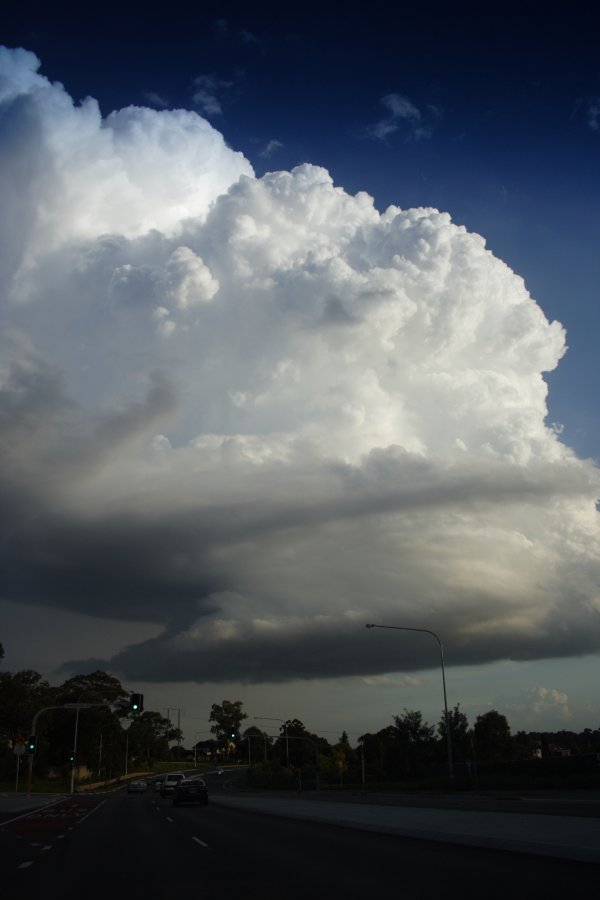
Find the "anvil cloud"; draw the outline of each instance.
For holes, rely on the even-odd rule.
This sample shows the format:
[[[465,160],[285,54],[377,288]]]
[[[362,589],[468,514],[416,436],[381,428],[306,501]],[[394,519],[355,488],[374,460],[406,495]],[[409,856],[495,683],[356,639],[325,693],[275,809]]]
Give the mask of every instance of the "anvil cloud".
[[[0,50],[0,118],[2,353],[0,368],[0,490],[4,503],[1,599],[124,621],[155,622],[163,628],[159,638],[124,648],[112,659],[72,660],[69,665],[99,664],[137,680],[253,682],[387,672],[398,666],[392,637],[365,641],[364,621],[396,622],[436,630],[454,663],[576,655],[599,650],[600,552],[596,506],[598,470],[562,443],[559,428],[547,424],[545,373],[555,368],[566,349],[562,325],[549,322],[518,276],[487,250],[484,241],[433,208],[376,210],[368,194],[348,195],[321,167],[309,165],[256,178],[246,158],[230,149],[212,126],[194,112],[129,107],[103,119],[93,99],[76,106],[61,86],[45,80],[32,53]],[[427,666],[420,644],[406,649],[405,670]]]

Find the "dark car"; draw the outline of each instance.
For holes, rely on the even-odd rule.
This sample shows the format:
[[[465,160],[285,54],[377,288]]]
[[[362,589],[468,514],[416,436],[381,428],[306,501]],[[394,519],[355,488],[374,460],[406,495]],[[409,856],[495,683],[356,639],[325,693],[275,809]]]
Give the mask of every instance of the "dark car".
[[[173,803],[175,807],[185,803],[196,803],[204,805],[208,804],[208,794],[205,780],[197,778],[198,779],[187,779],[179,782],[175,788],[173,796]]]
[[[128,793],[144,793],[146,790],[146,781],[131,781],[128,785]]]

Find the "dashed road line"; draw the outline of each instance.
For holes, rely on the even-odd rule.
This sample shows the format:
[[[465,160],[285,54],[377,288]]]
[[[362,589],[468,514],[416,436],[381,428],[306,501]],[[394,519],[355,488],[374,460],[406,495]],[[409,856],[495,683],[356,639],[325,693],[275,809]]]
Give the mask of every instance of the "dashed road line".
[[[19,864],[18,868],[21,869],[27,868],[32,865],[33,865],[33,860],[29,860],[31,861],[26,861],[20,864]]]
[[[205,848],[209,848],[209,845],[204,842],[198,838],[194,836],[193,835],[192,840],[201,845],[201,846]]]
[[[42,851],[47,851],[52,849],[52,845],[49,845],[42,847]]]
[[[174,821],[173,819],[167,816],[166,819],[168,822],[173,823]]]

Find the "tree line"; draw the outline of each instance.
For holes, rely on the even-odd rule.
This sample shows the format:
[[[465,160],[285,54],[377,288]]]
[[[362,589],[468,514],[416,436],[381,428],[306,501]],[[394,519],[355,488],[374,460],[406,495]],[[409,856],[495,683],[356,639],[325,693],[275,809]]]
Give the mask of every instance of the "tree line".
[[[181,740],[181,732],[157,711],[144,711],[138,714],[132,713],[129,693],[117,678],[103,671],[73,676],[57,686],[52,686],[35,670],[24,670],[13,673],[0,671],[0,780],[7,781],[15,776],[15,746],[27,742],[34,716],[42,709],[52,707],[39,716],[36,725],[37,745],[34,770],[36,777],[66,776],[72,765],[86,768],[91,778],[101,780],[117,777],[132,765],[142,769],[149,769],[155,760],[168,760],[171,754],[169,742]],[[76,709],[64,706],[75,703],[94,704],[82,710],[77,718],[77,753],[73,760]],[[0,659],[4,652],[0,644]]]
[[[362,782],[411,782],[448,775],[446,720],[443,712],[436,726],[428,725],[420,711],[407,709],[393,717],[393,722],[377,732],[361,734],[353,747],[345,731],[334,744],[306,728],[303,722],[296,718],[282,722],[276,738],[255,726],[242,728],[246,717],[242,701],[224,701],[220,704],[213,704],[210,716],[215,741],[199,744],[213,753],[218,749],[250,763],[249,779],[256,784],[282,786],[292,780],[310,781],[314,776],[318,758],[322,782],[332,784],[358,784]],[[477,716],[472,726],[458,704],[448,714],[455,776],[472,782],[489,774],[535,775],[567,772],[566,759],[572,771],[600,773],[600,729],[585,729],[580,733],[562,730],[556,732],[518,731],[512,735],[507,718],[494,709]]]
[[[345,731],[333,744],[323,736],[309,731],[299,718],[282,719],[276,738],[255,726],[243,727],[248,716],[240,700],[212,704],[209,719],[214,739],[184,748],[170,744],[182,741],[182,732],[157,711],[132,712],[130,694],[116,677],[102,671],[72,677],[53,687],[35,670],[0,672],[0,781],[10,780],[15,770],[14,746],[27,742],[34,715],[44,707],[53,707],[39,717],[36,728],[38,740],[35,762],[36,776],[68,774],[72,765],[85,766],[95,781],[118,777],[126,768],[151,769],[155,761],[194,759],[215,762],[239,760],[250,763],[249,779],[259,784],[279,786],[313,779],[318,762],[323,783],[350,784],[399,781],[407,782],[448,773],[445,715],[434,727],[424,721],[421,711],[406,709],[378,732],[362,734],[352,745]],[[517,771],[519,763],[572,759],[587,760],[585,766],[598,768],[600,760],[600,729],[585,729],[580,733],[563,730],[554,732],[520,731],[513,735],[506,717],[495,709],[480,714],[471,725],[458,704],[448,712],[455,775],[473,777],[503,766]],[[73,761],[75,710],[64,705],[78,703],[94,704],[78,715],[77,756]]]

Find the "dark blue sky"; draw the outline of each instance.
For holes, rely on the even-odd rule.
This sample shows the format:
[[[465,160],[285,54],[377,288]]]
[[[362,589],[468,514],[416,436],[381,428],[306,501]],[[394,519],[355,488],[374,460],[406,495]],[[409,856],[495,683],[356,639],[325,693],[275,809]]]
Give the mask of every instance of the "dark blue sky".
[[[413,4],[397,4],[393,12],[385,5],[372,2],[359,11],[340,4],[300,5],[172,2],[162,7],[139,3],[5,2],[0,43],[32,49],[42,60],[42,73],[61,82],[76,100],[91,95],[99,101],[103,113],[132,104],[191,108],[206,115],[232,147],[248,156],[258,174],[307,161],[325,166],[339,185],[350,192],[366,190],[378,206],[433,206],[450,212],[455,221],[485,236],[489,247],[521,276],[549,318],[558,318],[567,328],[569,351],[556,372],[547,376],[550,387],[550,420],[565,425],[564,440],[581,455],[600,457],[600,428],[596,411],[600,383],[596,351],[598,329],[599,239],[600,64],[597,50],[598,14],[592,3],[562,3],[546,9],[538,3],[502,4],[434,3],[416,11]]]

